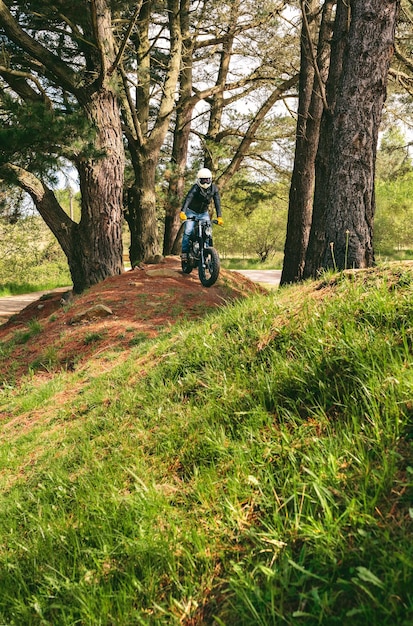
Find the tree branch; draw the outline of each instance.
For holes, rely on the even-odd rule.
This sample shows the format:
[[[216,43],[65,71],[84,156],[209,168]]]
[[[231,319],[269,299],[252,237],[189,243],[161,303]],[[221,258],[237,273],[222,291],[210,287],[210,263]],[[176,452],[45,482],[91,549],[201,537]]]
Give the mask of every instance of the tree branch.
[[[144,139],[141,127],[135,107],[130,94],[129,83],[128,77],[123,67],[120,67],[120,72],[124,88],[124,97],[122,97],[124,114],[126,115],[126,121],[128,128],[128,132],[124,129],[130,140],[131,136],[131,128],[133,127],[135,131],[135,136],[132,140],[137,140],[141,147],[144,143]]]
[[[38,101],[45,102],[50,109],[51,107],[51,102],[41,85],[40,81],[34,76],[28,73],[7,68],[3,66],[0,66],[0,74],[15,93],[21,97],[25,101],[30,101],[34,102]],[[30,86],[29,81],[33,82],[35,84],[39,91],[37,91]]]
[[[134,27],[139,16],[140,11],[144,0],[140,0],[138,3],[133,16],[129,23],[128,28],[124,36],[123,41],[119,49],[114,62],[110,68],[107,74],[111,75],[116,69],[119,65],[121,61],[131,33]]]
[[[31,196],[36,207],[42,217],[48,226],[56,236],[63,250],[66,254],[69,252],[71,243],[70,233],[74,223],[71,219],[65,212],[57,200],[52,190],[49,188],[33,174],[22,168],[11,164],[5,164],[0,167],[0,179],[10,180],[11,177],[18,186]]]
[[[323,103],[324,109],[327,110],[329,109],[326,97],[325,88],[320,72],[317,61],[311,36],[307,15],[305,8],[305,0],[301,0],[301,6],[303,22],[304,30],[307,38],[309,50],[312,62],[315,72],[319,86],[320,93]]]
[[[36,59],[54,76],[58,79],[59,83],[68,91],[74,94],[77,93],[77,75],[71,68],[58,57],[45,48],[37,41],[31,37],[21,28],[8,9],[3,0],[0,0],[0,24],[6,34],[14,43]]]
[[[296,75],[287,80],[274,90],[255,116],[237,150],[230,164],[220,177],[219,181],[221,188],[225,186],[233,174],[237,170],[254,138],[258,129],[264,118],[273,106],[282,96],[284,92],[298,82],[298,75]]]
[[[156,121],[151,133],[150,143],[152,149],[158,150],[160,149],[166,133],[170,118],[175,106],[175,95],[179,77],[182,54],[182,47],[183,43],[179,16],[180,0],[168,0],[169,25],[171,36],[169,60],[166,80],[163,85],[163,93]]]

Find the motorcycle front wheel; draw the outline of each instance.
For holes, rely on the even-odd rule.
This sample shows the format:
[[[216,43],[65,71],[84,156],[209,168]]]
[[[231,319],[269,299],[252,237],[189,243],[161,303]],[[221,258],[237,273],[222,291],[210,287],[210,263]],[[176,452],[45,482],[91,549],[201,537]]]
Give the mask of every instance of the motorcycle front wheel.
[[[201,260],[198,267],[198,272],[200,281],[203,286],[208,287],[212,286],[218,278],[220,269],[220,262],[218,254],[215,248],[211,247],[204,250],[204,261],[202,264]]]

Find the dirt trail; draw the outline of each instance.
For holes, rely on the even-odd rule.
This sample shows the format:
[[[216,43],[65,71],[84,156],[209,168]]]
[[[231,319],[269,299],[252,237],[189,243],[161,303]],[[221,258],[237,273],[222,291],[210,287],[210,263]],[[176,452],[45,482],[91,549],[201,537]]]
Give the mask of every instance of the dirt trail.
[[[7,321],[10,317],[18,313],[30,304],[39,300],[46,295],[52,293],[62,293],[67,291],[71,288],[69,287],[55,289],[51,291],[40,291],[22,295],[4,297],[0,297],[0,325]],[[281,274],[281,270],[234,270],[246,277],[255,282],[269,285],[278,286]]]
[[[267,289],[249,279],[239,272],[221,270],[217,283],[210,288],[201,287],[196,270],[187,276],[181,272],[179,257],[168,257],[160,265],[147,265],[108,279],[73,297],[69,303],[62,302],[62,289],[42,295],[30,294],[31,302],[19,312],[13,315],[0,326],[0,341],[4,347],[0,367],[0,381],[15,380],[32,369],[50,372],[60,368],[72,370],[106,350],[113,350],[119,353],[130,350],[133,345],[156,336],[181,321],[201,318],[215,308],[245,297],[253,293],[268,293]],[[93,316],[82,320],[82,314],[97,305],[106,311],[106,317]],[[38,320],[36,325],[29,325],[34,320]]]

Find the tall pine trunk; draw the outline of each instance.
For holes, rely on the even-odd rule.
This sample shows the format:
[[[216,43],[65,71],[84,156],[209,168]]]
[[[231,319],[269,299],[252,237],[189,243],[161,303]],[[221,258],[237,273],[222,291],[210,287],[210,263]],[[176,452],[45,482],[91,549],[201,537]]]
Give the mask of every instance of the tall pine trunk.
[[[336,103],[338,88],[341,76],[344,52],[347,41],[350,22],[351,10],[349,3],[344,0],[338,0],[331,44],[331,53],[328,77],[326,87],[327,108],[324,110],[321,122],[319,142],[315,165],[315,186],[311,227],[306,256],[303,278],[316,277],[319,269],[322,265],[322,260],[326,235],[325,231],[327,208],[327,200],[326,193],[331,167],[330,157],[333,135],[333,119]]]
[[[141,152],[138,167],[135,163],[135,179],[133,185],[128,189],[127,212],[125,216],[130,230],[130,242],[129,255],[131,264],[133,268],[142,263],[158,263],[161,259],[159,247],[159,236],[157,224],[155,183],[157,160],[157,156],[153,157],[149,154],[145,157]]]
[[[94,94],[85,107],[96,130],[95,146],[100,156],[80,160],[77,164],[79,174],[81,197],[81,219],[79,224],[73,226],[73,239],[71,248],[67,255],[75,291],[79,292],[109,276],[119,274],[123,271],[122,248],[122,206],[124,159],[124,151],[119,108],[116,95],[104,88]]]
[[[182,59],[179,77],[179,99],[176,109],[176,121],[172,148],[170,177],[167,191],[165,207],[165,222],[163,246],[163,254],[166,255],[179,253],[181,247],[182,233],[179,214],[185,191],[185,175],[193,111],[198,99],[192,95],[193,79],[193,57],[195,40],[190,28],[190,0],[181,0],[180,23],[182,38]]]
[[[300,69],[295,152],[294,162],[289,195],[289,205],[286,240],[284,250],[284,260],[280,284],[290,283],[296,280],[301,271],[301,259],[305,251],[307,239],[307,228],[309,227],[311,194],[313,187],[313,176],[311,170],[311,164],[307,164],[307,148],[308,144],[307,133],[307,125],[312,93],[314,86],[315,71],[311,55],[317,24],[313,18],[310,29],[306,29],[305,22],[309,23],[310,16],[315,14],[316,0],[311,0],[302,3],[302,24],[300,42]]]
[[[373,230],[375,207],[374,182],[375,178],[375,165],[378,134],[386,91],[388,71],[393,51],[396,20],[400,0],[352,0],[351,5],[351,20],[347,46],[343,60],[343,67],[333,119],[329,177],[326,190],[326,208],[325,239],[321,257],[321,267],[338,269],[371,267],[374,263]]]
[[[82,213],[80,222],[76,223],[65,213],[53,192],[33,174],[22,168],[10,164],[3,167],[18,185],[30,195],[42,218],[54,234],[67,258],[73,284],[73,290],[78,293],[110,276],[119,274],[123,271],[122,252],[122,235],[121,231],[124,154],[119,112],[116,96],[110,92],[102,89],[91,98],[87,105],[89,114],[96,124],[96,140],[95,145],[96,157],[82,159],[78,164],[80,179]]]
[[[294,166],[292,175],[289,198],[289,207],[286,239],[284,251],[284,260],[280,284],[290,283],[302,279],[311,224],[315,178],[315,161],[318,147],[321,119],[324,107],[324,90],[329,64],[332,10],[336,0],[326,0],[324,7],[318,38],[317,57],[314,52],[314,42],[317,37],[318,23],[315,17],[317,15],[318,1],[302,2],[303,22],[301,37],[301,58],[299,88],[299,99]]]
[[[193,111],[198,99],[192,95],[194,38],[190,30],[189,0],[183,0],[181,4],[180,24],[183,41],[182,48],[182,60],[179,78],[179,100],[176,111],[176,120],[173,138],[171,161],[172,165],[167,193],[165,211],[165,222],[163,246],[163,255],[179,254],[181,243],[181,236],[179,214],[185,191],[185,174],[191,129]]]
[[[178,109],[176,126],[174,137],[172,152],[172,161],[173,167],[170,175],[165,216],[165,225],[163,247],[163,255],[176,254],[179,252],[180,244],[179,240],[180,224],[179,214],[184,195],[185,185],[185,173],[188,151],[189,138],[191,129],[191,121],[194,106],[189,98],[185,104],[182,110]]]

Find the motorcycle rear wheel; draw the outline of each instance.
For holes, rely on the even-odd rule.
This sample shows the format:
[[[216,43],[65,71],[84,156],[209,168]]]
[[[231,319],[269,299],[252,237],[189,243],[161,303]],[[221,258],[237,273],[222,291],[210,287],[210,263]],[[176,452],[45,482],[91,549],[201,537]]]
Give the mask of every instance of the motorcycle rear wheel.
[[[200,262],[198,268],[199,279],[201,283],[204,287],[211,287],[217,280],[219,275],[220,269],[220,260],[217,251],[212,247],[204,249],[204,263]]]

